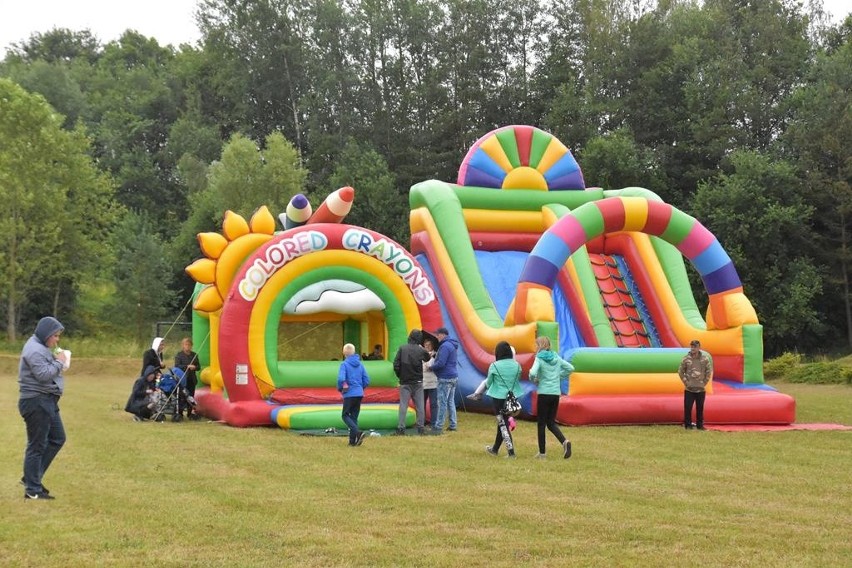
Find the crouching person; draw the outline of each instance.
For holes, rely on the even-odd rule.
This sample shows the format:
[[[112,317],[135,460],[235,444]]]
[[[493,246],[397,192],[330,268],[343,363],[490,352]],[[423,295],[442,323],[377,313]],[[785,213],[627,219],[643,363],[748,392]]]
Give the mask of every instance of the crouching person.
[[[156,394],[156,382],[160,373],[158,368],[152,365],[148,365],[145,369],[143,373],[134,383],[131,394],[125,407],[126,412],[133,414],[135,422],[150,419],[153,414],[156,404],[155,398]]]

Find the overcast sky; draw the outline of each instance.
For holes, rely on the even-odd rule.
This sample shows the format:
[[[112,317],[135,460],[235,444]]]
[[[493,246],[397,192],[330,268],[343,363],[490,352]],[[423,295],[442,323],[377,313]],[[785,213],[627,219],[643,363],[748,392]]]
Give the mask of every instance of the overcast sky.
[[[128,28],[134,29],[143,35],[156,38],[161,45],[170,44],[177,46],[183,43],[193,44],[200,38],[200,34],[193,17],[197,0],[0,0],[0,56],[4,55],[10,44],[26,40],[34,33],[43,33],[57,27],[76,31],[89,29],[103,44],[116,39]]]
[[[103,44],[116,39],[128,28],[134,29],[144,35],[156,38],[161,45],[171,44],[177,46],[183,43],[193,44],[201,37],[192,16],[197,0],[0,0],[0,59],[12,43],[24,41],[37,32],[44,33],[56,27],[68,28],[75,31],[89,29]],[[852,10],[852,2],[848,0],[824,0],[825,9],[834,16],[834,21],[838,21]]]

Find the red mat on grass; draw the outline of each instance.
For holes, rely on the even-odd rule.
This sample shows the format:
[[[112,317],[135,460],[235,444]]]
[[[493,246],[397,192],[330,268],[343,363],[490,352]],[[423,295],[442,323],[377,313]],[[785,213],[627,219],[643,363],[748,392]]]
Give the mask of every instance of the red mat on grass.
[[[800,424],[793,423],[785,425],[759,424],[727,424],[713,425],[707,424],[704,426],[709,430],[729,432],[738,431],[778,431],[801,430],[852,430],[852,426],[847,426],[839,424],[820,423]]]

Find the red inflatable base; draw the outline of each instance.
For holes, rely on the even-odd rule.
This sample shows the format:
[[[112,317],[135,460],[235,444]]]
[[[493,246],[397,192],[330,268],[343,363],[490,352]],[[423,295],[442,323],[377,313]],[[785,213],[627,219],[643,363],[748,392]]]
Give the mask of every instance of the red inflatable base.
[[[275,390],[270,397],[270,401],[282,405],[329,404],[339,405],[342,401],[342,395],[335,388],[282,388]],[[398,387],[369,387],[366,391],[361,404],[380,403],[398,403],[400,399]]]
[[[683,423],[683,394],[675,395],[586,395],[561,397],[556,417],[559,423],[569,425],[606,425]],[[714,382],[714,392],[705,398],[704,419],[706,424],[792,424],[795,420],[795,400],[789,395],[765,389],[736,389]]]
[[[270,426],[274,424],[271,418],[271,412],[277,406],[264,400],[259,400],[231,402],[223,396],[221,392],[212,393],[208,388],[196,390],[195,397],[197,403],[196,412],[210,419],[224,422],[232,426],[239,427]]]

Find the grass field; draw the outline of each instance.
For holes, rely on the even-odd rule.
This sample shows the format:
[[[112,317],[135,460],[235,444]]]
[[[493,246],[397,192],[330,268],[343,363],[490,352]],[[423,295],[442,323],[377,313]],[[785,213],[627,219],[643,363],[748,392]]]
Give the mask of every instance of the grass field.
[[[345,438],[301,436],[275,428],[236,429],[213,423],[134,423],[122,409],[137,370],[137,360],[76,360],[66,379],[66,393],[61,405],[69,440],[44,480],[58,499],[46,502],[25,501],[19,480],[26,433],[17,410],[16,357],[0,357],[0,565],[5,566],[593,566],[851,566],[852,557],[852,432],[727,433],[687,431],[675,426],[565,428],[574,445],[574,458],[560,460],[554,438],[547,439],[552,456],[536,461],[535,424],[521,421],[516,432],[518,460],[488,457],[482,449],[494,439],[492,417],[460,413],[460,431],[446,436],[368,438],[361,448],[348,448]],[[779,389],[797,397],[799,422],[852,423],[852,386],[779,385]]]

